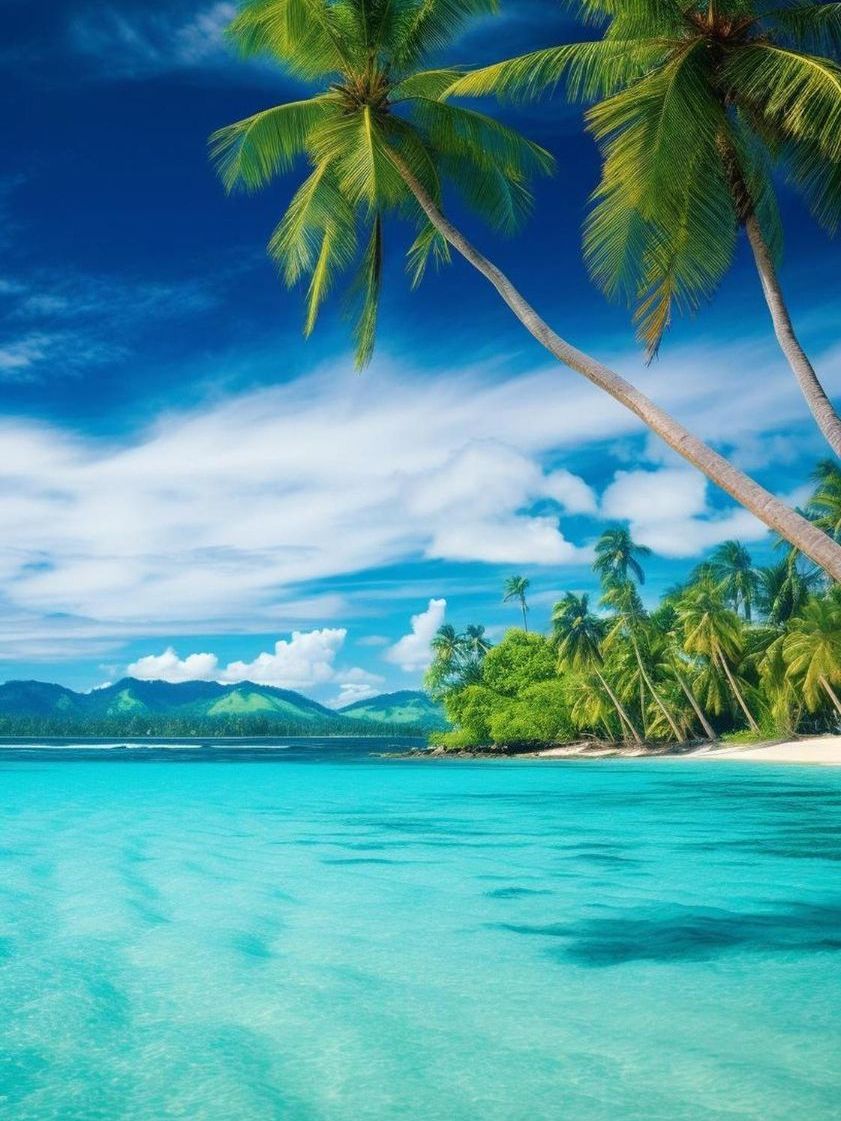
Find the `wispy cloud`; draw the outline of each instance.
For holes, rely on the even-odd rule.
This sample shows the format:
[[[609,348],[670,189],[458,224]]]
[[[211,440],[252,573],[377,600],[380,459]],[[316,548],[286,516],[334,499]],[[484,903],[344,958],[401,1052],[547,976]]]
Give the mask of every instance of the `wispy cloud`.
[[[0,519],[4,528],[0,550],[0,653],[14,619],[25,618],[30,642],[47,632],[101,643],[116,636],[203,634],[290,628],[304,619],[347,621],[354,575],[405,562],[527,563],[555,568],[588,563],[588,545],[606,517],[627,519],[648,543],[669,556],[690,556],[731,535],[755,539],[763,533],[751,518],[712,496],[704,480],[681,465],[648,461],[629,471],[610,457],[610,448],[633,437],[641,448],[645,436],[637,422],[590,387],[553,368],[503,380],[484,369],[420,376],[382,361],[361,379],[339,366],[283,385],[161,418],[130,440],[110,443],[33,423],[0,422]],[[765,378],[740,380],[733,374],[747,358],[742,348],[703,356],[704,377],[679,355],[640,380],[704,436],[722,437],[733,447],[790,425],[804,410],[791,378],[770,368]],[[600,471],[592,483],[562,466],[567,462],[596,462]],[[449,586],[438,584],[429,595],[449,594]],[[419,587],[427,572],[416,567]]]
[[[0,381],[35,381],[49,373],[50,377],[77,375],[94,367],[125,357],[140,338],[157,330],[162,322],[200,315],[214,307],[218,298],[209,285],[188,279],[166,282],[40,270],[3,279],[0,283]]]
[[[231,62],[231,55],[224,41],[224,30],[236,12],[236,5],[225,0],[217,0],[197,7],[173,5],[168,11],[120,10],[112,6],[97,6],[83,12],[71,26],[71,38],[75,48],[98,62],[102,70],[110,76],[141,77],[174,70],[216,67]]]

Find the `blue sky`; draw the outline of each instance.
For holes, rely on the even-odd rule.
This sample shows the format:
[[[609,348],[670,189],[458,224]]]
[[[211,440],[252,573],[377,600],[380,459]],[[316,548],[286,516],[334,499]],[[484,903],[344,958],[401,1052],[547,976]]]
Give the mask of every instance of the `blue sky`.
[[[354,372],[341,307],[330,305],[313,339],[303,343],[301,294],[282,289],[262,249],[297,179],[296,175],[257,196],[225,197],[207,161],[206,137],[214,128],[299,93],[300,87],[266,64],[242,64],[227,53],[220,35],[233,7],[217,0],[0,2],[4,18],[4,161],[0,171],[0,440],[0,679],[33,675],[86,689],[131,670],[175,679],[254,677],[300,689],[331,703],[419,683],[429,634],[440,621],[483,621],[496,635],[516,617],[499,592],[505,576],[521,571],[532,580],[533,624],[542,627],[560,590],[595,588],[589,568],[592,542],[606,522],[627,519],[637,537],[655,549],[646,586],[652,598],[723,538],[740,536],[765,560],[771,548],[760,527],[679,462],[608,399],[547,359],[477,275],[459,261],[410,293],[402,260],[410,231],[391,227],[378,354],[362,376]],[[716,300],[693,321],[675,324],[656,363],[646,369],[624,309],[608,305],[590,284],[580,261],[580,226],[598,166],[578,113],[555,100],[504,115],[559,156],[559,175],[539,186],[533,220],[517,239],[504,241],[465,220],[465,227],[561,333],[614,364],[680,418],[780,494],[799,497],[823,447],[777,349],[745,246]],[[838,252],[781,184],[787,248],[782,277],[797,325],[827,387],[841,391],[841,347],[837,345]],[[509,1],[455,44],[451,61],[473,64],[575,36],[559,4]]]

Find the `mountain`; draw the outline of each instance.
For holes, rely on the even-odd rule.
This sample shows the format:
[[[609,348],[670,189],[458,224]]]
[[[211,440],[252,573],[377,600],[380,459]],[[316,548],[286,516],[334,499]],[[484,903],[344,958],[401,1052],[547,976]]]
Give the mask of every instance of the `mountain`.
[[[89,693],[78,693],[59,685],[35,681],[10,681],[0,685],[0,735],[204,736],[417,734],[440,725],[430,720],[432,705],[423,694],[407,692],[374,698],[337,712],[297,692],[249,682],[232,685],[204,682],[171,683],[127,678]],[[434,718],[442,719],[436,709]]]
[[[421,727],[427,730],[447,730],[450,725],[441,707],[430,699],[424,692],[405,690],[358,701],[339,709],[340,715],[354,719],[385,723],[392,726],[406,726]]]

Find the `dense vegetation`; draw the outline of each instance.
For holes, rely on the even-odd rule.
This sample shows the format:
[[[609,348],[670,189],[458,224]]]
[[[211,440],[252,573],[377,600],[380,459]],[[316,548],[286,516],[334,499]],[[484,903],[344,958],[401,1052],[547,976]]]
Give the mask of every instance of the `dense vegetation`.
[[[605,531],[596,546],[594,566],[602,587],[598,612],[587,595],[569,591],[554,605],[549,635],[513,629],[493,648],[479,625],[460,633],[450,626],[441,627],[433,642],[434,658],[425,682],[431,695],[441,701],[456,730],[435,735],[432,742],[449,748],[567,742],[590,736],[612,741],[673,743],[718,737],[771,738],[807,732],[838,731],[841,720],[841,589],[791,548],[767,567],[756,567],[746,547],[737,541],[725,542],[681,584],[669,590],[653,609],[647,609],[640,592],[648,550],[636,544],[627,530],[616,526]],[[816,488],[805,512],[814,523],[837,540],[841,535],[841,469],[827,461],[816,471]]]

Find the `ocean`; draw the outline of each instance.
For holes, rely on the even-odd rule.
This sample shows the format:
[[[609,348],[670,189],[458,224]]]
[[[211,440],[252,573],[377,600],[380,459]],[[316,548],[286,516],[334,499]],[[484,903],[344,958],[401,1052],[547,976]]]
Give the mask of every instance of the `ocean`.
[[[841,1114],[841,770],[722,761],[394,761],[369,757],[390,745],[361,741],[287,741],[268,747],[0,748],[0,1118],[11,1121],[747,1121],[831,1121]]]

